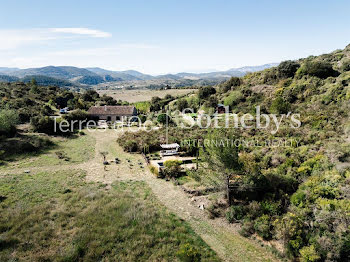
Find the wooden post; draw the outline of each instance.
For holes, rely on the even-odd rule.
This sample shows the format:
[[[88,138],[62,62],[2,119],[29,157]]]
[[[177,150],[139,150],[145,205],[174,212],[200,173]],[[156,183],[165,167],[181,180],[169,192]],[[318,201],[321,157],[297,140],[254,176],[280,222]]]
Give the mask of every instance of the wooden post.
[[[229,206],[233,205],[232,204],[232,199],[230,190],[229,175],[227,175],[226,180],[227,186],[226,184],[227,188],[227,201]]]
[[[197,148],[196,155],[196,170],[198,170],[198,166],[199,152],[199,148]]]

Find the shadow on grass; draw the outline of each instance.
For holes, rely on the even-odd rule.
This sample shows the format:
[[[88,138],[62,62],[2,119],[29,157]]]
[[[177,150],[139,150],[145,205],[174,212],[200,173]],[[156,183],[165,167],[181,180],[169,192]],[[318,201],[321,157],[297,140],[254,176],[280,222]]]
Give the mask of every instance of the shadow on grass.
[[[15,248],[19,243],[20,242],[16,239],[12,239],[6,240],[0,239],[0,251],[3,250],[11,248]]]
[[[29,134],[17,134],[16,137],[10,138],[0,141],[0,166],[6,166],[10,162],[16,161],[28,157],[38,156],[44,154],[51,150],[58,148],[58,144],[52,140],[53,137],[45,135],[35,134],[27,135]],[[79,137],[78,135],[71,135],[64,138],[75,139]]]

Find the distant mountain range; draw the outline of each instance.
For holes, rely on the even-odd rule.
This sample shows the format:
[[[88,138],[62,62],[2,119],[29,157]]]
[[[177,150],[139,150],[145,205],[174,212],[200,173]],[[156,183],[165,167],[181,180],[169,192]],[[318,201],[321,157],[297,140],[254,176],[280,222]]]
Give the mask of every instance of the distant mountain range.
[[[208,81],[211,83],[219,82],[233,76],[242,76],[248,73],[262,70],[279,65],[276,63],[257,66],[250,66],[238,68],[233,68],[226,71],[222,71],[205,73],[182,73],[154,76],[142,73],[134,70],[118,71],[112,71],[96,67],[94,68],[81,68],[69,66],[50,66],[38,68],[31,68],[25,69],[0,67],[0,82],[29,81],[34,78],[39,84],[50,85],[75,86],[88,86],[97,85],[105,83],[124,83],[127,85],[130,80],[134,86],[135,83],[152,81],[152,84],[156,83],[160,85],[165,84],[173,84],[178,82],[182,85],[192,85],[199,82]]]

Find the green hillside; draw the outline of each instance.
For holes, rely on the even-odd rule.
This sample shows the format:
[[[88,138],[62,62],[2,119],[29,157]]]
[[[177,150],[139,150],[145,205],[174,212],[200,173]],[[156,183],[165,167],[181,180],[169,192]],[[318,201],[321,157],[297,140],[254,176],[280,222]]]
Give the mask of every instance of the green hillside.
[[[286,61],[275,67],[258,72],[251,73],[241,78],[234,77],[216,87],[201,87],[197,94],[169,103],[159,100],[159,107],[152,105],[151,110],[168,109],[173,110],[189,107],[198,112],[202,110],[212,115],[218,102],[230,107],[231,113],[241,117],[249,112],[255,119],[258,113],[256,107],[260,106],[260,116],[270,115],[271,124],[265,128],[258,128],[254,125],[250,128],[234,128],[232,118],[229,123],[232,128],[184,129],[180,131],[175,118],[167,132],[170,142],[182,143],[187,139],[212,139],[217,140],[237,138],[246,141],[236,149],[217,149],[209,145],[199,148],[202,162],[198,171],[187,171],[185,177],[181,177],[170,168],[166,173],[174,176],[179,183],[192,188],[208,188],[202,192],[222,190],[224,183],[223,174],[228,174],[230,180],[235,186],[232,193],[234,204],[230,207],[224,206],[208,193],[210,198],[214,199],[209,210],[210,216],[225,216],[229,222],[240,222],[242,236],[257,236],[267,241],[280,243],[283,248],[277,248],[282,255],[291,258],[299,258],[303,261],[347,261],[350,256],[350,123],[349,114],[350,88],[350,45],[343,50],[337,50],[329,54],[313,56],[295,61]],[[145,132],[126,134],[119,139],[119,143],[128,151],[141,151],[145,148],[158,149],[159,141],[165,131],[160,130],[155,133]],[[299,113],[300,127],[295,126],[292,117]],[[187,154],[193,153],[194,147],[183,147]],[[272,113],[282,123],[278,126],[273,120]],[[222,126],[226,123],[222,119],[218,122]],[[234,163],[235,156],[239,159]]]

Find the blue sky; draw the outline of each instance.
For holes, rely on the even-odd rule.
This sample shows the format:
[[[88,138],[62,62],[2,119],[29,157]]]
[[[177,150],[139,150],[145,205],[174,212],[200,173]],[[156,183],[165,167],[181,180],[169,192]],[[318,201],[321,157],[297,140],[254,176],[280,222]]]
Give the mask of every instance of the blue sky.
[[[203,72],[252,65],[258,65],[320,54],[343,48],[350,43],[350,21],[349,17],[350,1],[297,0],[293,1],[252,0],[240,1],[180,1],[111,1],[79,1],[69,0],[52,1],[2,0],[1,5],[0,28],[0,66],[25,68],[52,65],[69,65],[83,67],[101,67],[114,70],[123,70],[134,69],[146,73],[155,74],[181,72]]]

